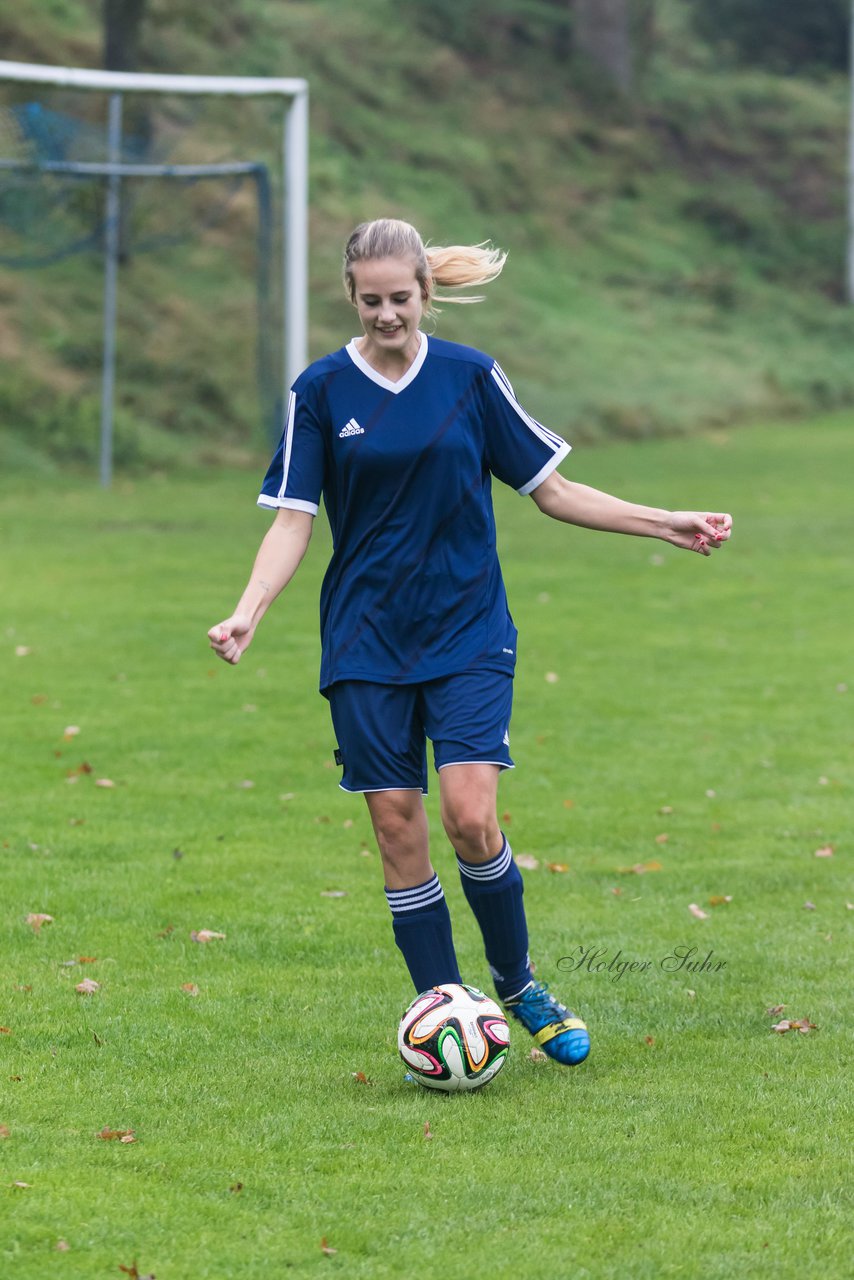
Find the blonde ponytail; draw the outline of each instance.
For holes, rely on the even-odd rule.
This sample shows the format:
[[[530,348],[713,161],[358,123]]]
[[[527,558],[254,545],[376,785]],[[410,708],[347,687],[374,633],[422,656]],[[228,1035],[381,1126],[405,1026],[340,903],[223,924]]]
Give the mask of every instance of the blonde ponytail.
[[[446,288],[465,288],[487,284],[499,275],[508,255],[487,242],[469,246],[425,246],[418,231],[406,222],[394,219],[379,219],[359,225],[348,239],[344,256],[344,284],[351,302],[355,303],[354,265],[361,261],[372,261],[388,257],[412,259],[425,306],[425,315],[429,317],[438,313],[433,303],[435,286]],[[441,302],[468,303],[483,301],[483,296],[458,296],[443,294],[437,297]]]
[[[468,287],[484,285],[492,281],[501,273],[508,255],[487,242],[481,244],[469,246],[428,246],[425,251],[430,275],[434,284],[440,287]],[[468,296],[441,295],[439,301],[459,303],[472,303],[482,301],[484,295]],[[436,313],[432,303],[434,295],[432,289],[428,314]]]

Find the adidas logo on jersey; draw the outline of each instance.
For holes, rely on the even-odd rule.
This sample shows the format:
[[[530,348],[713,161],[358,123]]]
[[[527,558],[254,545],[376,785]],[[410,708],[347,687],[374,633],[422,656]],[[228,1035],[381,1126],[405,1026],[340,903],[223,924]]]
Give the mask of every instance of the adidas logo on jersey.
[[[351,418],[347,424],[338,432],[339,438],[344,438],[361,434],[365,434],[364,428],[360,426],[354,418]]]

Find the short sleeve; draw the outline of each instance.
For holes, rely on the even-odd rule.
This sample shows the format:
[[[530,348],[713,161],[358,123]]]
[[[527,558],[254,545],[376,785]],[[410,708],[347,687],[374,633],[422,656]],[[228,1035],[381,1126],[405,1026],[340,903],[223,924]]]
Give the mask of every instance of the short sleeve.
[[[491,472],[500,480],[526,496],[537,488],[570,452],[571,446],[561,437],[532,418],[517,401],[511,384],[496,361],[486,376],[485,430],[486,436],[486,461]]]
[[[292,390],[289,396],[285,427],[280,441],[266,474],[258,500],[258,505],[273,509],[288,508],[317,514],[324,481],[325,453],[322,431],[317,416],[312,407],[309,398]]]

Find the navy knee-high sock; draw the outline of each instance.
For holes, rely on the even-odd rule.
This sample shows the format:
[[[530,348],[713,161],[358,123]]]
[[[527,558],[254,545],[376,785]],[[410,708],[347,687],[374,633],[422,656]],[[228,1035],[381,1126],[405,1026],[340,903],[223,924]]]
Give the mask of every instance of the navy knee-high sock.
[[[402,890],[384,889],[393,917],[393,928],[396,944],[401,951],[417,992],[421,992],[435,985],[461,982],[453,941],[450,917],[438,875],[434,874],[431,879],[420,885]]]
[[[531,981],[527,926],[523,900],[522,876],[512,857],[512,851],[505,836],[501,852],[488,862],[475,864],[466,861],[457,855],[463,890],[482,932],[486,956],[499,998],[506,1000],[518,995]]]

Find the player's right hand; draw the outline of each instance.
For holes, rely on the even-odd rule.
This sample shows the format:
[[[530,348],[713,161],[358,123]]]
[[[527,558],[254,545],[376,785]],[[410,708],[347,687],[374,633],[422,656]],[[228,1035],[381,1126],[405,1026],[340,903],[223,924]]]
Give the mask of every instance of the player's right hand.
[[[231,664],[236,664],[251,642],[255,628],[249,616],[236,614],[213,626],[207,633],[211,648],[220,658]]]

